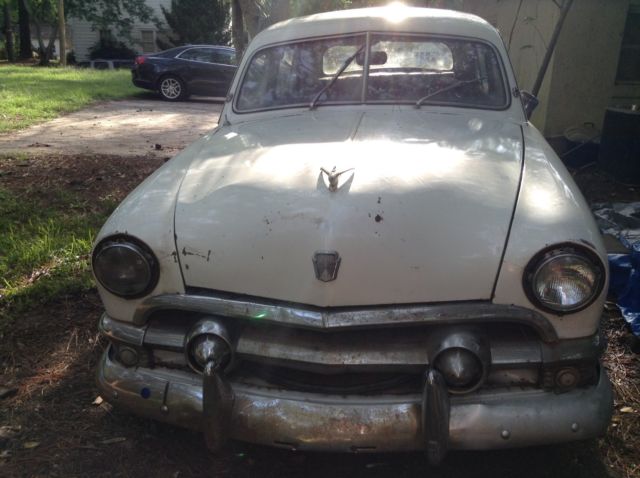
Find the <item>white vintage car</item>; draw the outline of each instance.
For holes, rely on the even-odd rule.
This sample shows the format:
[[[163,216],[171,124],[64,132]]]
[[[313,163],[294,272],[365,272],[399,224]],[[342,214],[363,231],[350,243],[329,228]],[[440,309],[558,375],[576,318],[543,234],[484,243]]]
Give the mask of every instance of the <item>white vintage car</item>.
[[[257,35],[245,53],[216,128],[154,173],[119,206],[100,232],[93,253],[93,269],[106,310],[99,327],[110,343],[99,365],[98,382],[102,395],[114,405],[172,424],[202,430],[211,449],[219,450],[229,438],[298,450],[363,451],[425,450],[435,464],[451,449],[493,449],[580,440],[604,433],[610,418],[613,392],[598,359],[604,346],[598,330],[607,286],[607,261],[601,237],[579,189],[539,132],[530,124],[501,38],[494,28],[478,17],[449,11],[402,7],[386,7],[328,13],[285,21]]]

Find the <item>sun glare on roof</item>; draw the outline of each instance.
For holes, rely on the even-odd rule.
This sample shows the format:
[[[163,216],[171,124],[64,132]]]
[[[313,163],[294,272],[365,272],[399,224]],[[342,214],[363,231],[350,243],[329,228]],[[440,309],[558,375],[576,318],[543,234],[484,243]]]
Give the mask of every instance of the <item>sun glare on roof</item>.
[[[388,4],[385,8],[387,9],[388,13],[386,17],[390,22],[395,23],[399,23],[406,19],[408,15],[408,8],[405,4],[398,2]]]

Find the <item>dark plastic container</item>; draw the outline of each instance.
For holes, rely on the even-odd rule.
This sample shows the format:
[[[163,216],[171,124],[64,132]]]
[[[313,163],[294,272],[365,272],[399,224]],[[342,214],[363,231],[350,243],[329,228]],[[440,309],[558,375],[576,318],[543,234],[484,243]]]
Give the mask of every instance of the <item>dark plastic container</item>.
[[[609,172],[619,181],[630,184],[640,184],[640,111],[635,111],[631,109],[613,108],[607,108],[600,143],[600,148],[598,158],[598,165],[604,170]]]

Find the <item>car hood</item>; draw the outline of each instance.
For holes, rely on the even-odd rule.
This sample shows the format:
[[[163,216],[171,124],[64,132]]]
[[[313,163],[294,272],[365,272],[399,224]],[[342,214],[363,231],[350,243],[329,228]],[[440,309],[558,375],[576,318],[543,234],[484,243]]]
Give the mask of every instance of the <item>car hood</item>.
[[[332,111],[328,109],[222,127],[194,157],[178,194],[175,215],[176,244],[186,286],[326,307],[490,299],[508,235],[522,169],[522,133],[519,125],[486,117],[393,108],[372,112]],[[336,279],[325,283],[316,277],[313,260],[315,252],[338,252],[341,260]],[[343,171],[336,191],[331,191],[322,169]]]

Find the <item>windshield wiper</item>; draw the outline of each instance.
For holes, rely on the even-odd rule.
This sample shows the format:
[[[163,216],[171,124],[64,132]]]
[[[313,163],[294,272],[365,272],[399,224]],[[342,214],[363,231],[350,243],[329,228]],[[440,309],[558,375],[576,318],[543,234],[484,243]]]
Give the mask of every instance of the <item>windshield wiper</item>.
[[[309,106],[310,111],[314,109],[320,98],[325,92],[331,88],[336,81],[347,68],[362,51],[365,47],[366,43],[359,47],[357,51],[346,59],[340,68],[333,76],[329,82],[315,95]]]
[[[464,85],[467,85],[486,80],[488,77],[478,77],[468,80],[460,80],[453,83],[437,90],[426,95],[416,101],[415,106],[417,109],[427,100],[444,92],[452,90]]]

